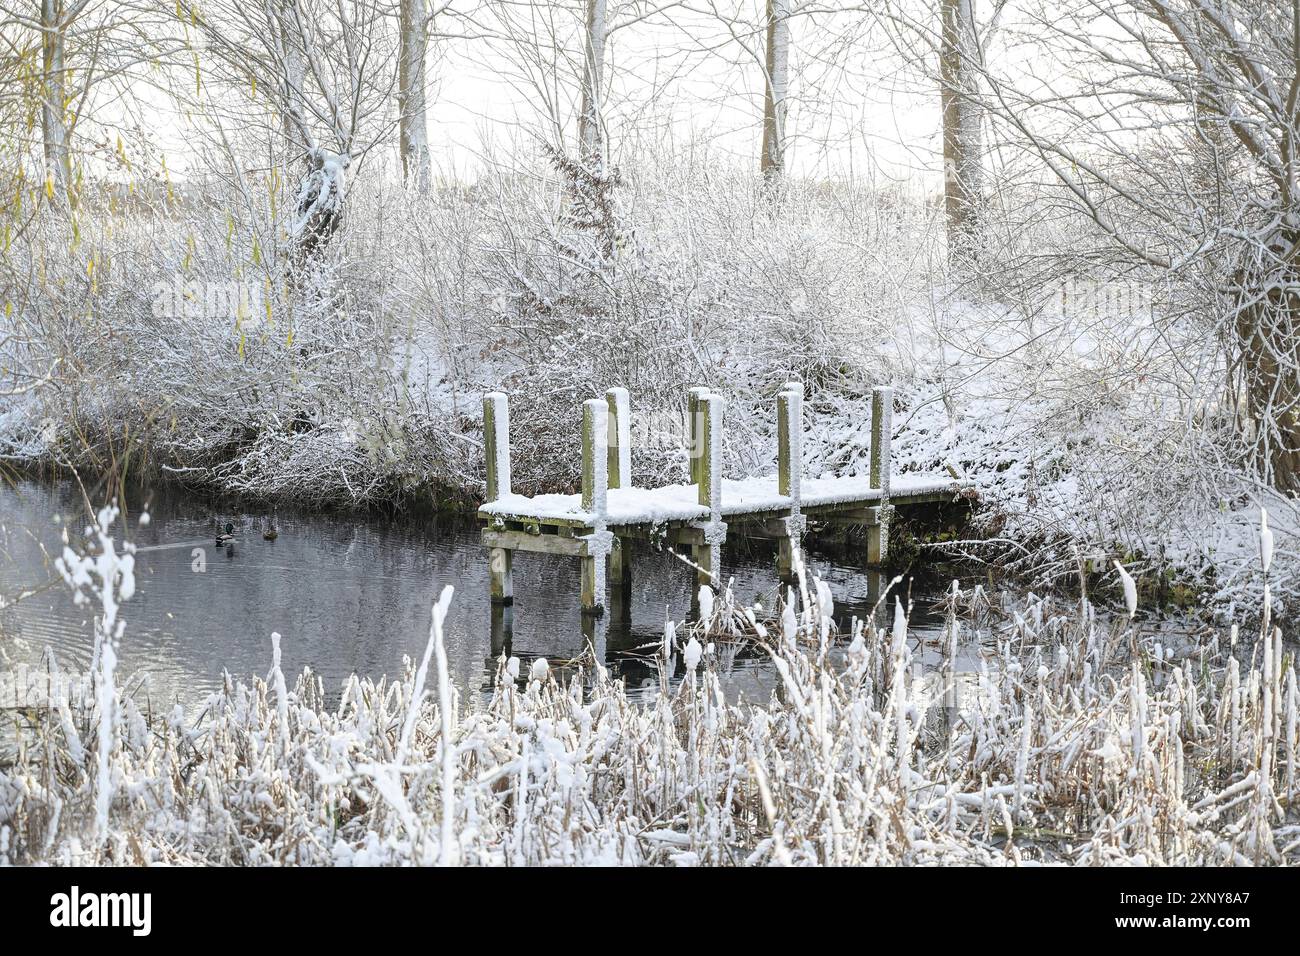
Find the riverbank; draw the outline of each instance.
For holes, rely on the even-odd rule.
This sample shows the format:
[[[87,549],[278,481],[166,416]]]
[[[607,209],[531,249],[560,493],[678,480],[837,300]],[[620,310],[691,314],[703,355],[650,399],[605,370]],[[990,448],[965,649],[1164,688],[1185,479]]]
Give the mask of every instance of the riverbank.
[[[498,388],[511,395],[514,488],[522,493],[571,492],[577,487],[580,402],[621,384],[632,392],[633,482],[644,487],[685,480],[685,390],[705,385],[727,398],[723,470],[732,479],[772,472],[776,457],[775,395],[788,380],[804,381],[808,425],[803,473],[817,478],[866,474],[870,388],[895,385],[895,471],[944,474],[951,464],[977,484],[981,506],[966,529],[921,540],[911,555],[982,560],[1038,589],[1071,587],[1091,565],[1096,587],[1116,588],[1109,562],[1124,559],[1149,593],[1231,620],[1259,606],[1264,581],[1253,561],[1260,506],[1269,510],[1279,545],[1273,597],[1284,614],[1300,601],[1300,518],[1291,499],[1271,491],[1225,390],[1206,392],[1194,333],[1167,327],[1148,298],[1142,315],[1096,305],[1108,287],[1068,256],[1028,275],[1014,270],[964,282],[949,273],[936,244],[934,210],[921,201],[852,183],[788,183],[775,205],[753,190],[751,177],[694,161],[661,169],[649,161],[626,173],[612,206],[615,259],[573,263],[571,251],[596,249],[603,236],[575,227],[555,201],[556,173],[488,174],[469,188],[420,199],[380,184],[361,186],[312,297],[281,288],[281,275],[233,246],[226,222],[199,220],[188,233],[169,218],[89,219],[79,225],[88,243],[119,250],[85,285],[86,264],[70,253],[55,221],[34,237],[28,266],[14,275],[66,275],[68,282],[33,290],[6,320],[22,332],[24,373],[0,401],[0,462],[9,468],[177,483],[195,492],[322,510],[468,509],[484,497],[481,396]],[[197,300],[163,308],[149,296],[150,281],[199,293],[222,289],[242,270],[270,284],[264,315],[232,317]],[[1070,236],[1040,236],[1047,261]]]
[[[1131,429],[1130,411],[1078,409],[1069,399],[1006,397],[1007,384],[987,379],[958,388],[939,383],[901,384],[896,393],[894,448],[895,474],[942,474],[954,470],[973,481],[978,493],[973,509],[960,503],[933,513],[917,527],[902,527],[895,540],[899,568],[954,560],[986,564],[998,574],[1037,589],[1074,590],[1083,575],[1092,586],[1118,594],[1110,562],[1118,558],[1132,568],[1146,597],[1165,606],[1192,609],[1227,622],[1249,615],[1262,598],[1263,580],[1256,563],[1259,508],[1270,511],[1282,570],[1272,585],[1279,615],[1286,619],[1300,595],[1296,505],[1228,466],[1207,486],[1203,471],[1160,440],[1155,419],[1144,434],[1120,442],[1120,424],[1106,424],[1117,415]],[[458,413],[438,420],[441,442],[399,445],[408,457],[437,464],[419,477],[366,451],[364,435],[341,435],[329,428],[294,433],[294,442],[352,442],[336,458],[333,470],[303,484],[287,464],[265,483],[248,480],[246,456],[258,457],[255,448],[203,468],[166,463],[166,449],[151,444],[148,431],[116,454],[111,446],[87,446],[74,458],[62,444],[34,445],[5,457],[11,475],[52,476],[71,474],[66,462],[108,470],[84,479],[94,505],[129,487],[172,485],[211,500],[217,510],[262,511],[296,507],[319,513],[404,515],[417,520],[443,514],[469,521],[482,498],[481,392],[457,398]],[[837,388],[810,386],[804,473],[821,478],[865,474],[869,467],[869,394],[840,384]],[[768,404],[730,409],[723,457],[729,478],[769,473],[775,463],[776,423]],[[656,431],[645,422],[674,421],[680,410],[633,407],[643,444],[633,449],[634,478],[641,485],[685,480],[687,461],[679,427]],[[518,488],[571,493],[577,476],[568,474],[571,456],[556,455],[517,427]],[[12,434],[31,430],[16,408],[3,421]],[[1150,439],[1146,456],[1133,457],[1132,445]],[[450,444],[462,450],[452,460],[438,458]]]

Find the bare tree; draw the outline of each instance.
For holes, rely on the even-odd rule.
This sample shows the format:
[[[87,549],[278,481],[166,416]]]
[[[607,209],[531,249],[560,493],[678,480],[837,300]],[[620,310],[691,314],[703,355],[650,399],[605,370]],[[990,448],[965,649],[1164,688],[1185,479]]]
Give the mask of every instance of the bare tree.
[[[65,197],[72,179],[72,172],[69,148],[70,131],[66,112],[67,96],[66,36],[68,28],[89,0],[80,0],[66,11],[61,0],[41,0],[40,19],[42,58],[42,98],[41,111],[44,154],[48,172],[54,177],[58,195]]]
[[[950,261],[955,267],[968,263],[977,244],[976,238],[982,182],[981,120],[976,85],[976,67],[980,54],[980,45],[975,23],[974,0],[940,0],[941,19],[939,63],[943,129],[944,195]]]
[[[602,101],[604,86],[604,69],[607,34],[607,0],[587,0],[582,78],[582,102],[579,118],[580,153],[584,161],[603,169],[606,157],[603,126]]]
[[[785,133],[786,103],[789,81],[789,0],[767,0],[766,13],[766,58],[764,76],[764,99],[763,132],[760,160],[760,170],[767,181],[778,179],[785,167]]]
[[[387,138],[395,123],[389,106],[398,76],[390,16],[379,4],[336,0],[216,0],[201,7],[179,0],[183,25],[188,24],[200,40],[192,49],[196,75],[213,74],[221,90],[209,97],[190,96],[221,127],[233,118],[246,134],[261,131],[290,168],[302,161],[288,231],[293,248],[291,260],[300,263],[316,256],[342,221],[346,196],[346,176],[350,166]],[[269,118],[258,91],[267,91],[273,108]]]
[[[42,156],[49,199],[54,206],[65,209],[76,203],[76,137],[95,92],[105,83],[139,81],[136,68],[149,61],[166,45],[153,40],[151,35],[157,28],[157,19],[146,7],[119,0],[22,0],[12,6],[0,7],[0,47],[14,68],[8,70],[7,93],[38,104]],[[38,66],[32,70],[26,66],[34,59]],[[11,137],[19,130],[9,129]]]
[[[1092,261],[1115,271],[1159,277],[1169,290],[1157,313],[1159,339],[1183,368],[1209,342],[1219,350],[1213,377],[1198,374],[1189,398],[1212,416],[1226,390],[1264,479],[1284,492],[1300,492],[1300,128],[1300,1],[1263,5],[1242,0],[1077,0],[1066,7],[1045,4],[1028,9],[1007,42],[1034,52],[996,65],[991,57],[979,63],[980,101],[998,128],[1004,148],[1021,148],[1055,183],[1061,200],[1092,226],[1073,233],[1068,254],[1074,263]]]
[[[399,142],[404,178],[422,193],[429,191],[431,172],[427,125],[426,59],[427,54],[429,17],[425,0],[400,0],[400,40],[398,88],[399,120]]]

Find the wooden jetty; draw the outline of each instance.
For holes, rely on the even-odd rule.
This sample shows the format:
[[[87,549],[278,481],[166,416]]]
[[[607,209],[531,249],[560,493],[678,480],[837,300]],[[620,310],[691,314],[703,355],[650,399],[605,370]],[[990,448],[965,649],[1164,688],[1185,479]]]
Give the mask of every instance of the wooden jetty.
[[[580,494],[523,496],[511,492],[508,400],[500,391],[485,395],[483,406],[488,498],[477,514],[484,524],[481,541],[490,551],[490,585],[493,604],[506,605],[513,601],[512,564],[514,551],[568,555],[581,560],[581,602],[584,615],[604,613],[607,572],[615,615],[628,613],[631,582],[630,539],[652,540],[688,548],[700,583],[718,587],[720,549],[728,533],[779,540],[778,570],[783,580],[791,578],[793,553],[811,518],[824,523],[865,525],[868,531],[866,565],[878,568],[887,558],[890,521],[898,508],[952,500],[971,484],[948,477],[891,476],[892,387],[873,389],[869,477],[814,479],[801,475],[803,385],[792,381],[778,393],[778,461],[775,475],[743,480],[722,479],[720,469],[724,398],[705,388],[691,388],[688,397],[688,445],[691,482],[643,490],[631,486],[630,400],[626,388],[610,388],[605,399],[588,399],[582,406],[582,477]]]

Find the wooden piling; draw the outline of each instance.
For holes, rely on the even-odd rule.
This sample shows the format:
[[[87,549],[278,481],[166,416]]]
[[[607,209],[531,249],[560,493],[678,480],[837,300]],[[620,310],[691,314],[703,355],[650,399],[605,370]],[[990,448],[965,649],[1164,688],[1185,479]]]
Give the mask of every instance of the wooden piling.
[[[882,522],[879,508],[871,508],[867,510],[869,516],[867,526],[867,564],[871,567],[878,567],[884,564],[887,546],[887,532]]]
[[[778,435],[778,493],[791,498],[791,515],[785,520],[786,534],[779,542],[778,561],[778,578],[785,583],[793,582],[795,576],[793,554],[801,538],[805,522],[801,513],[802,417],[803,385],[796,382],[787,382],[778,395],[777,403]]]
[[[693,559],[698,567],[697,584],[718,587],[720,549],[726,533],[726,525],[721,518],[721,436],[724,402],[720,395],[706,393],[698,398],[699,448],[698,503],[709,508],[704,543],[693,546]]]
[[[879,566],[888,562],[889,534],[892,511],[889,501],[890,490],[893,389],[888,386],[877,386],[872,393],[870,466],[870,486],[880,491],[879,505],[874,509],[876,520],[868,525],[868,564]]]
[[[794,540],[789,534],[778,539],[778,552],[777,565],[778,579],[784,584],[791,584],[795,579],[793,555],[794,549]]]
[[[886,493],[889,489],[890,473],[890,446],[892,434],[892,387],[886,386],[873,388],[871,414],[870,484],[873,489],[879,489]]]
[[[494,547],[489,549],[490,598],[493,604],[509,604],[513,603],[512,550]]]
[[[606,506],[606,494],[608,486],[608,450],[607,446],[608,410],[606,403],[599,399],[589,399],[583,404],[582,435],[582,465],[581,498],[582,507],[585,511],[598,513],[603,516]]]
[[[598,615],[603,613],[603,596],[599,583],[599,572],[598,561],[604,561],[590,555],[580,558],[580,596],[581,610],[584,615]]]
[[[702,397],[708,394],[708,389],[704,387],[691,387],[688,392],[688,424],[687,428],[690,484],[698,484],[700,480],[700,462],[703,454],[700,421],[700,404]]]
[[[622,538],[615,538],[609,558],[609,582],[611,615],[616,620],[628,622],[631,618],[631,591],[632,573],[630,549],[631,545],[630,541]]]
[[[791,454],[790,407],[795,398],[789,393],[784,391],[778,395],[777,421],[778,443],[778,493],[782,495],[790,495],[792,460]]]
[[[502,391],[485,394],[483,401],[484,440],[487,482],[486,497],[489,502],[511,493],[511,468],[510,463],[508,398]]]
[[[720,446],[721,411],[723,404],[720,396],[707,393],[699,397],[696,418],[698,425],[697,446],[698,476],[698,504],[710,507],[711,511],[720,505],[720,464],[716,459]]]
[[[508,434],[509,430],[508,399],[502,391],[485,394],[483,402],[484,439],[486,470],[486,497],[489,502],[511,493],[511,472]],[[489,548],[490,603],[500,605],[510,604],[513,600],[512,551],[501,547]]]
[[[607,390],[606,397],[608,416],[607,459],[608,487],[612,489],[631,486],[630,397],[627,388],[615,387]]]
[[[583,406],[582,433],[582,478],[581,501],[584,511],[591,513],[593,520],[593,539],[609,538],[606,526],[608,479],[608,405],[604,399],[588,399]],[[605,552],[593,547],[596,541],[592,539],[581,559],[581,603],[583,614],[603,614],[604,589]]]

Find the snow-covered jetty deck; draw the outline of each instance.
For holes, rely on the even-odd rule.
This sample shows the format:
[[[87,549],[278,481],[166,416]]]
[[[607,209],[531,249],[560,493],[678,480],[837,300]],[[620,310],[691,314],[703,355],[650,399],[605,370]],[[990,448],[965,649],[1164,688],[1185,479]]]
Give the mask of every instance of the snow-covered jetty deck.
[[[688,447],[691,482],[648,489],[631,487],[630,400],[626,389],[610,388],[605,399],[590,399],[583,404],[581,494],[527,496],[511,493],[508,398],[498,391],[484,397],[484,423],[487,469],[487,500],[477,513],[485,525],[482,542],[489,549],[492,600],[503,605],[513,600],[511,572],[513,551],[528,551],[570,555],[582,561],[582,606],[585,613],[601,614],[605,605],[606,560],[615,613],[626,613],[632,576],[626,540],[647,539],[688,547],[701,584],[717,585],[720,548],[730,529],[747,536],[774,537],[780,542],[779,571],[783,579],[790,578],[794,550],[810,518],[822,522],[866,525],[869,534],[865,564],[879,566],[887,556],[889,523],[896,508],[953,500],[971,485],[947,476],[891,476],[890,455],[892,388],[880,387],[873,391],[869,477],[814,479],[801,476],[803,385],[788,382],[778,395],[778,461],[775,475],[741,480],[722,479],[719,468],[724,400],[702,387],[690,390],[688,401]]]

